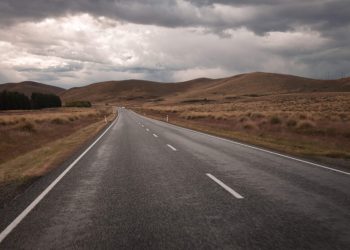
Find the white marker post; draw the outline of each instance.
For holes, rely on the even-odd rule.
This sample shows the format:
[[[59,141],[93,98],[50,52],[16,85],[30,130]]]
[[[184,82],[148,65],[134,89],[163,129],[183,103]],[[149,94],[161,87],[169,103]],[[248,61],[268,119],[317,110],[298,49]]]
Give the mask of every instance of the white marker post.
[[[167,114],[166,118],[166,122],[169,122],[169,118]]]
[[[106,125],[107,123],[107,119],[105,115],[104,117]]]

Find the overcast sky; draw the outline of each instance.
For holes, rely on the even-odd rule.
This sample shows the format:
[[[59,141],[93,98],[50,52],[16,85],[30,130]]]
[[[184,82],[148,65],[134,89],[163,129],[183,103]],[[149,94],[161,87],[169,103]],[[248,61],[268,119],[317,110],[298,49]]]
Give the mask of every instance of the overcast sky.
[[[224,77],[246,72],[259,71],[285,73],[317,78],[336,78],[349,75],[350,63],[350,0],[144,0],[0,0],[0,83],[32,80],[64,87],[79,86],[98,81],[135,78],[169,82],[186,80],[199,77]]]

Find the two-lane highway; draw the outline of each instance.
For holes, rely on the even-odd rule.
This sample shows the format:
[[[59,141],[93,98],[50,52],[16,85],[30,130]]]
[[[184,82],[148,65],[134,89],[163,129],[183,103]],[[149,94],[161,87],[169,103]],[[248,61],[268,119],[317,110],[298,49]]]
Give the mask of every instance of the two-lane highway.
[[[55,183],[24,216],[17,217],[8,212],[11,208],[6,208],[0,215],[0,219],[7,221],[1,230],[3,237],[0,249],[58,249],[67,248],[90,249],[189,249],[206,248],[245,249],[347,249],[350,245],[350,175],[346,172],[311,163],[185,129],[144,117],[126,109],[119,109],[119,118],[91,148],[67,169]],[[23,198],[23,207],[27,209],[31,202]],[[12,221],[12,227],[5,229]],[[43,186],[42,191],[48,190]]]

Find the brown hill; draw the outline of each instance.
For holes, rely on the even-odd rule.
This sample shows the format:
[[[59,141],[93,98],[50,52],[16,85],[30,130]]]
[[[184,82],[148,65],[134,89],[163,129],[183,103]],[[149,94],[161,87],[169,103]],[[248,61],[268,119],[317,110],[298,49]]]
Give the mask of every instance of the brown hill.
[[[4,90],[10,91],[14,91],[18,92],[23,93],[28,96],[29,96],[34,92],[45,93],[58,94],[62,93],[65,89],[54,86],[44,84],[36,82],[30,81],[23,81],[25,82],[15,83],[10,83],[0,84],[0,92]]]
[[[297,93],[324,92],[346,92],[350,91],[350,78],[335,80],[320,80],[312,79],[289,75],[255,72],[257,73],[242,74],[227,78],[217,80],[213,83],[187,92],[182,95],[183,98],[201,98],[199,97],[214,98],[220,96],[254,95],[269,95],[274,94]]]
[[[97,102],[152,101],[159,101],[165,99],[169,101],[178,101],[196,99],[221,99],[229,96],[250,95],[268,95],[273,94],[296,93],[327,92],[350,92],[350,78],[346,78],[337,80],[318,80],[289,75],[256,72],[252,73],[238,75],[231,77],[219,79],[212,79],[202,78],[180,83],[162,83],[138,80],[112,81],[97,83],[82,87],[69,89],[61,94],[64,101],[85,100]]]
[[[203,84],[208,84],[214,81],[206,78],[202,78],[185,82],[177,83],[164,83],[139,80],[111,81],[97,83],[91,84],[87,86],[69,89],[61,94],[61,96],[65,102],[80,100],[88,100],[94,102],[106,102],[133,101],[158,100],[162,98],[180,94],[189,91],[193,88],[200,88]]]

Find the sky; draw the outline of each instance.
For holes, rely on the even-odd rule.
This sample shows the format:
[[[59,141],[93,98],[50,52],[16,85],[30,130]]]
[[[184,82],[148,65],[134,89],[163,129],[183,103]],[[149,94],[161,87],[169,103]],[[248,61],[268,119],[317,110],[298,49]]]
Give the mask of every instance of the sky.
[[[0,83],[30,80],[67,88],[108,80],[141,79],[168,82],[183,81],[201,77],[217,78],[258,71],[290,74],[323,79],[338,78],[350,75],[350,0],[145,0],[0,0]]]

